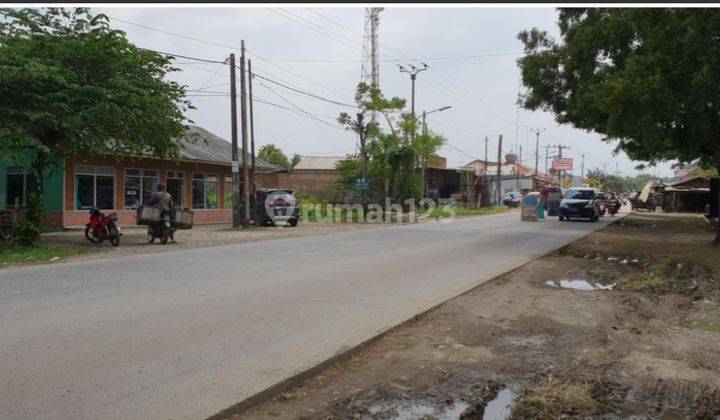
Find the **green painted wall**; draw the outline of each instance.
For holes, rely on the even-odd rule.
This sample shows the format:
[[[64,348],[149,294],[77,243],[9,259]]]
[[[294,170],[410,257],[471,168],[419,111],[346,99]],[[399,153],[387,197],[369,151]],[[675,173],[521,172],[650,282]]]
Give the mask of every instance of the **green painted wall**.
[[[63,211],[64,168],[63,161],[59,161],[46,170],[44,175],[43,190],[44,195],[42,200],[47,211]],[[28,166],[30,162],[30,154],[28,156],[17,161],[7,164],[0,163],[0,209],[5,209],[6,205],[6,191],[7,187],[6,180],[7,166]]]

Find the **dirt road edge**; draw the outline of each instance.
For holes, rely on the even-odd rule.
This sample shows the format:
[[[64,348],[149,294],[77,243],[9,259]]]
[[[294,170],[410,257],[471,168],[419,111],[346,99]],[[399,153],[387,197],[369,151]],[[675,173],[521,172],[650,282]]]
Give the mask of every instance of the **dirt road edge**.
[[[486,283],[506,275],[529,263],[554,252],[568,245],[584,239],[593,233],[606,228],[623,219],[631,213],[624,213],[611,222],[599,229],[594,230],[575,240],[552,249],[545,253],[529,259],[520,265],[479,283],[467,290],[428,308],[398,324],[382,331],[370,338],[349,349],[336,354],[332,357],[323,361],[312,367],[296,374],[234,404],[207,418],[207,420],[222,420],[241,413],[248,408],[263,402],[299,385],[319,373],[336,364],[348,361],[379,340],[417,320],[453,299],[471,292]]]

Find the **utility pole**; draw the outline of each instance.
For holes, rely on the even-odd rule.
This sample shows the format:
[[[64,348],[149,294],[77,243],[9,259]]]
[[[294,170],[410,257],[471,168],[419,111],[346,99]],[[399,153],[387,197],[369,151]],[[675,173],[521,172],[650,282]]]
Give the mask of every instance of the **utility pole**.
[[[545,172],[543,172],[547,175],[549,174],[548,169],[549,150],[551,146],[550,145],[546,145],[545,148]]]
[[[501,191],[501,173],[502,145],[503,135],[501,134],[499,135],[498,150],[497,175],[496,185],[497,191],[497,203],[498,205],[502,202]]]
[[[485,158],[483,170],[483,189],[484,193],[481,199],[481,204],[491,204],[491,198],[489,195],[491,191],[488,184],[488,138],[486,135],[484,142],[485,148]]]
[[[422,197],[425,198],[427,197],[427,154],[423,146],[422,153],[422,165],[421,169],[422,189]],[[427,111],[423,111],[422,116],[422,129],[423,139],[426,140],[427,133],[426,112]]]
[[[582,154],[581,152],[581,173],[580,171],[581,182],[582,184],[582,179],[586,178],[585,177],[584,166],[584,162],[586,155],[588,154],[583,152]]]
[[[245,47],[244,40],[241,40],[241,61],[240,66],[241,74],[240,78],[241,82],[240,90],[241,94],[242,151],[243,185],[243,201],[244,207],[243,226],[248,227],[250,222],[250,206],[249,183],[248,147],[247,112],[246,75],[246,68]]]
[[[570,149],[570,146],[558,145],[554,146],[558,148],[558,158],[562,158],[563,150],[564,149]],[[559,186],[562,186],[562,171],[558,169],[558,180]]]
[[[518,159],[516,163],[517,184],[516,187],[517,191],[520,192],[520,186],[521,174],[520,169],[522,158],[522,145],[520,145],[519,148],[519,154]],[[536,161],[537,163],[537,158]]]
[[[539,129],[530,129],[535,135],[535,178],[537,178],[537,168],[540,157],[540,135],[545,129],[537,128]],[[545,173],[547,173],[547,151],[545,154]],[[534,187],[535,182],[533,182]]]
[[[231,153],[232,175],[232,223],[235,228],[239,227],[241,218],[239,208],[239,173],[238,150],[237,116],[236,91],[235,56],[232,52],[229,58],[230,70],[231,126]]]
[[[424,66],[422,68],[418,68],[412,65],[408,66],[411,68],[409,70],[402,65],[398,65],[400,72],[404,72],[409,74],[411,79],[411,113],[414,119],[415,115],[415,85],[416,77],[419,72],[427,70],[429,67],[424,63],[420,63]]]
[[[253,204],[254,206],[255,188],[256,190],[255,171],[256,167],[255,156],[254,127],[253,100],[252,80],[253,76],[250,59],[248,59],[248,79],[249,101],[250,123],[250,145],[251,143],[250,152],[251,159],[250,178],[250,192],[253,198]]]

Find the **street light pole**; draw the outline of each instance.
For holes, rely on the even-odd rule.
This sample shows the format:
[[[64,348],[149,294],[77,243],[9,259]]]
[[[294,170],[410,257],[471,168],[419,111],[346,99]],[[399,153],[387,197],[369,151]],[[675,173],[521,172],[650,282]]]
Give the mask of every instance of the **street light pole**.
[[[415,83],[417,74],[428,69],[429,67],[426,63],[421,63],[423,67],[422,68],[418,68],[410,64],[409,69],[401,65],[398,65],[400,72],[404,72],[409,74],[411,79],[411,113],[414,119],[415,115]],[[413,138],[415,133],[412,133]]]
[[[427,162],[428,158],[427,153],[426,144],[424,143],[427,139],[427,129],[426,116],[431,113],[444,111],[453,107],[451,106],[446,106],[427,112],[423,110],[422,117],[422,128],[423,140],[422,157],[421,176],[423,188],[423,198],[426,198],[428,189],[427,180]]]

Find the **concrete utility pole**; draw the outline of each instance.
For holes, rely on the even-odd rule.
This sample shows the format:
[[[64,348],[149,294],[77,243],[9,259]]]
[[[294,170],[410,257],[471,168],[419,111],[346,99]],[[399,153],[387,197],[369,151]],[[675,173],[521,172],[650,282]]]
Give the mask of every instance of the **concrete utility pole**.
[[[564,149],[570,149],[571,147],[569,146],[559,145],[554,146],[558,148],[558,158],[562,158],[563,150]],[[562,171],[558,169],[558,180],[559,186],[563,187],[562,186]]]
[[[517,191],[520,192],[520,186],[521,174],[520,169],[522,158],[522,145],[520,145],[519,148],[519,154],[518,159],[516,163],[517,184],[516,187]],[[537,164],[537,158],[536,160],[536,166]]]
[[[423,148],[422,163],[421,172],[421,176],[423,187],[423,198],[427,198],[427,162],[428,158],[425,146]],[[452,106],[443,106],[443,107],[427,112],[423,110],[422,117],[422,128],[423,138],[427,137],[427,127],[426,118],[427,114],[430,114],[436,112],[441,112],[452,108]]]
[[[248,79],[249,101],[250,123],[250,145],[251,143],[250,152],[251,159],[250,178],[250,192],[253,198],[253,202],[254,204],[255,191],[256,187],[255,174],[256,165],[255,158],[254,126],[253,101],[253,97],[252,82],[253,76],[250,59],[248,59]]]
[[[502,153],[502,145],[503,135],[501,134],[499,135],[498,150],[497,175],[496,185],[497,191],[497,205],[501,205],[500,204],[502,200],[501,193],[501,169],[502,163],[501,165]]]
[[[545,131],[544,127],[543,129],[532,129],[530,130],[536,134],[536,140],[535,161],[535,169],[534,171],[536,177],[538,174],[539,152],[539,141],[540,133],[544,131]]]
[[[420,63],[424,66],[422,68],[418,68],[412,65],[408,66],[411,68],[409,70],[401,65],[398,65],[400,72],[404,72],[409,74],[411,79],[411,113],[414,118],[415,116],[415,85],[416,77],[419,72],[427,70],[429,67],[424,63]]]
[[[545,153],[545,172],[543,172],[547,175],[549,174],[548,169],[549,150],[551,146],[550,145],[546,145],[545,148],[546,152]]]
[[[246,76],[246,68],[245,47],[244,40],[241,40],[241,84],[240,88],[241,94],[241,110],[242,132],[242,156],[243,178],[243,203],[244,205],[243,226],[249,227],[250,221],[250,206],[249,183],[248,146],[247,111]]]
[[[239,173],[238,150],[237,125],[236,83],[235,64],[235,55],[231,53],[229,58],[230,70],[231,126],[231,153],[232,175],[233,180],[232,185],[232,219],[233,227],[239,227],[241,217],[239,209]]]

